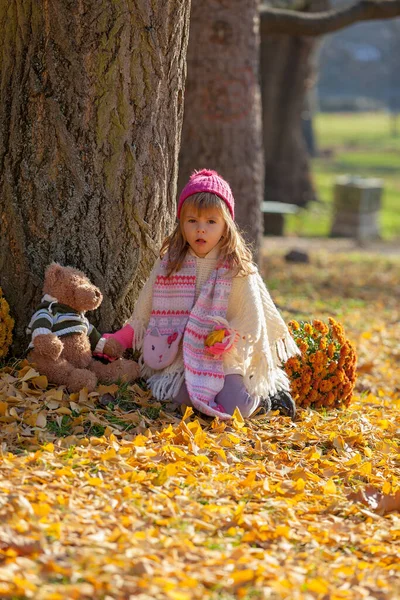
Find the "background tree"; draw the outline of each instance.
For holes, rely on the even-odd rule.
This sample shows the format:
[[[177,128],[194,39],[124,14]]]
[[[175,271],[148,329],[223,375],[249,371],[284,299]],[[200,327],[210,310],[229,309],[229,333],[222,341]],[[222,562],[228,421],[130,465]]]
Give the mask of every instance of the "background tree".
[[[362,0],[355,4],[334,10],[329,10],[329,0],[307,0],[300,10],[297,3],[296,10],[290,10],[290,7],[272,9],[265,1],[261,7],[261,65],[263,136],[265,159],[265,189],[264,199],[283,202],[292,202],[300,206],[306,206],[315,196],[310,170],[309,154],[302,129],[302,113],[307,102],[307,88],[313,85],[315,57],[318,41],[322,35],[347,27],[357,22],[379,19],[390,19],[400,14],[400,0],[381,1],[377,0]]]
[[[397,137],[399,134],[398,119],[400,112],[400,88],[399,83],[400,61],[400,20],[396,19],[391,23],[390,32],[390,46],[393,59],[389,67],[389,108],[391,116],[391,133],[393,137]]]
[[[302,127],[302,114],[305,109],[307,92],[315,76],[314,55],[318,42],[314,37],[273,35],[269,33],[261,36],[261,75],[263,136],[265,163],[265,175],[264,200],[269,201],[289,202],[303,206],[315,198],[309,164],[309,155]],[[329,6],[329,0],[309,0],[300,9],[305,13],[326,10]]]
[[[236,219],[257,251],[261,233],[260,202],[263,186],[263,168],[261,130],[261,109],[259,79],[259,27],[258,0],[196,0],[192,5],[189,46],[187,59],[188,69],[185,97],[185,112],[179,170],[179,188],[183,187],[192,170],[205,167],[216,169],[231,185],[236,202]]]
[[[258,37],[253,25],[257,22],[256,0],[198,0],[192,5],[191,28],[188,52],[188,73],[185,97],[185,111],[180,158],[179,187],[183,185],[192,170],[204,166],[214,166],[230,181],[238,204],[238,220],[257,249],[261,226],[260,203],[262,199],[294,202],[304,206],[314,195],[307,154],[301,131],[301,117],[307,85],[312,78],[313,56],[318,36],[348,26],[357,21],[392,17],[400,13],[400,0],[364,0],[346,9],[326,11],[328,0],[307,0],[300,6],[296,2],[296,10],[281,9],[261,4],[261,65],[263,108],[262,114],[265,157],[265,197],[262,192],[264,171],[260,166],[262,151],[259,141],[260,122],[259,81],[256,70],[259,60]]]
[[[320,12],[312,14],[308,14],[281,8],[274,9],[264,5],[261,9],[261,29],[262,35],[273,34],[298,35],[316,37],[337,31],[358,22],[382,19],[390,19],[400,16],[400,0],[360,0],[354,4],[339,9]]]
[[[24,328],[40,296],[44,269],[51,260],[80,267],[105,293],[99,325],[104,331],[118,326],[131,310],[135,296],[153,263],[163,237],[174,222],[178,156],[183,108],[183,95],[190,1],[156,0],[150,4],[145,0],[94,1],[90,2],[14,0],[0,5],[0,204],[0,284],[16,318],[16,336],[23,337]]]

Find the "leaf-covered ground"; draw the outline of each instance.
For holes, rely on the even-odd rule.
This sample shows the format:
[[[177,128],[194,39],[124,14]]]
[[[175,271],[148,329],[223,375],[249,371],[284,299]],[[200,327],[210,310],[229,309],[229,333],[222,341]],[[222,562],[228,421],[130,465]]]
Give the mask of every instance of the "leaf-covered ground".
[[[95,394],[67,395],[62,389],[52,388],[26,363],[9,364],[0,371],[1,472],[0,477],[0,598],[47,600],[80,599],[259,599],[394,599],[400,597],[400,327],[399,323],[400,257],[354,256],[313,251],[311,265],[286,265],[279,251],[265,256],[262,267],[274,297],[287,320],[335,317],[343,323],[359,354],[359,374],[354,400],[346,412],[300,410],[296,423],[272,413],[243,422],[239,416],[229,425],[195,415],[189,408],[184,415],[152,400],[140,385],[100,387]]]

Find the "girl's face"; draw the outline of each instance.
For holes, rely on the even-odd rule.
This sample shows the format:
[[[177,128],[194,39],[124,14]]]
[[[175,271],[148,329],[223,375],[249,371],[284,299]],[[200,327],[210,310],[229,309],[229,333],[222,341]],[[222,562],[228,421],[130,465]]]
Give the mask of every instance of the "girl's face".
[[[181,222],[182,232],[186,240],[197,256],[203,258],[218,244],[225,232],[226,228],[225,221],[222,212],[217,208],[204,209],[199,211],[194,207],[189,205],[186,210],[182,210]]]

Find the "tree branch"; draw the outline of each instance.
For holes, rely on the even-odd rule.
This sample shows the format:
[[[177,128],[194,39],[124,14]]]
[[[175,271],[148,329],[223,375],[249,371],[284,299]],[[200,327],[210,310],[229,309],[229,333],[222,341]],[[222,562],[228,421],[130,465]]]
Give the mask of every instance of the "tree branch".
[[[264,6],[260,7],[261,27],[261,35],[272,34],[284,34],[294,36],[318,36],[339,30],[358,22],[380,19],[390,19],[400,15],[400,0],[361,0],[355,4],[344,9],[315,13],[306,13],[284,9],[275,9]]]

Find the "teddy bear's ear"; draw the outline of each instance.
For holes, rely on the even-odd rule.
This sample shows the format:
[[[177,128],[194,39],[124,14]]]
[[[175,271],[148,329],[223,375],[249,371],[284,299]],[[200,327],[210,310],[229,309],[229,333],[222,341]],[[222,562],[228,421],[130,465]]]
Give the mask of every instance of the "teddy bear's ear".
[[[64,268],[63,266],[53,261],[46,269],[45,274],[45,284],[47,288],[52,288],[61,278],[63,274]]]

